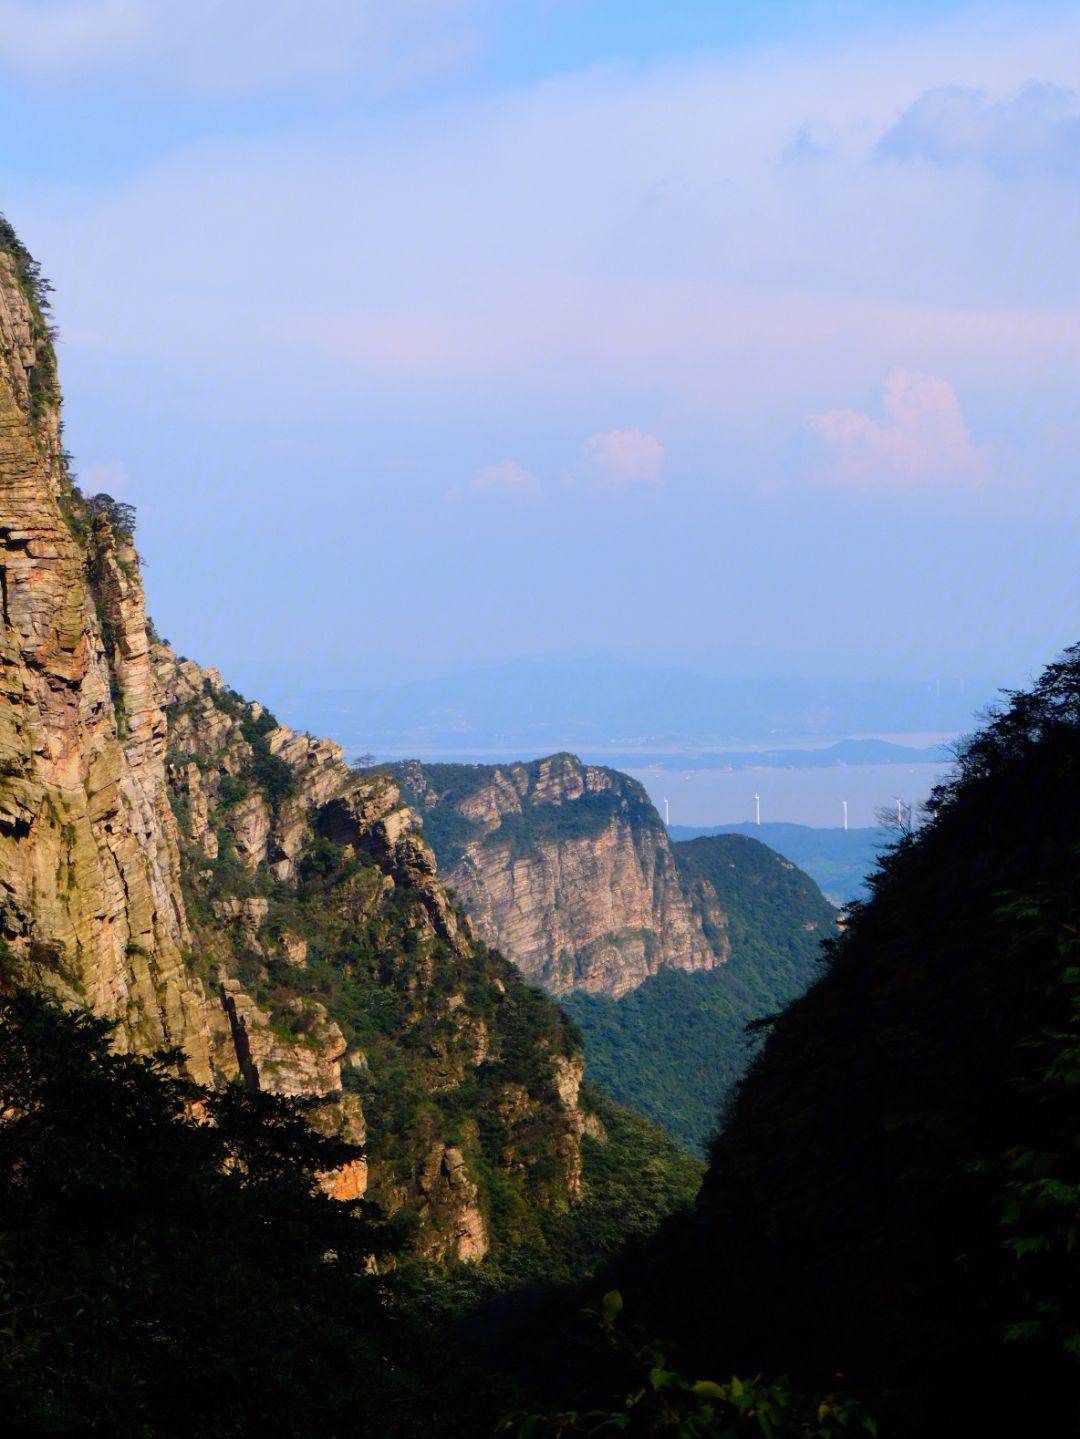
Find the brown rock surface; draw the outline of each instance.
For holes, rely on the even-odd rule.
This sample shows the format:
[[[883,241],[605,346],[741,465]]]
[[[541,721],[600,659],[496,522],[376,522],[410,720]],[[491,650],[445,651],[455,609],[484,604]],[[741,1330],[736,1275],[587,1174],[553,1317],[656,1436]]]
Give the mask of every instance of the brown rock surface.
[[[584,764],[572,755],[558,755],[526,765],[478,766],[472,787],[442,788],[442,766],[401,765],[401,781],[421,812],[448,805],[469,822],[467,839],[439,857],[442,875],[464,902],[478,933],[510,957],[526,978],[558,994],[579,989],[618,997],[667,965],[693,971],[711,969],[727,960],[727,943],[711,944],[683,889],[667,834],[641,786],[620,772]]]
[[[57,990],[82,997],[97,1012],[119,1018],[118,1043],[141,1047],[181,1046],[194,1078],[210,1078],[209,1037],[204,988],[186,972],[182,954],[188,935],[180,889],[177,837],[166,789],[164,708],[149,661],[143,596],[133,549],[100,518],[81,547],[60,510],[65,481],[59,446],[58,395],[52,395],[37,415],[28,399],[30,340],[39,322],[7,256],[0,257],[0,338],[5,382],[0,383],[0,596],[3,620],[0,662],[0,931],[14,953]]]
[[[0,248],[0,941],[24,977],[117,1021],[116,1044],[145,1052],[175,1047],[193,1079],[316,1100],[310,1122],[321,1132],[363,1144],[368,1098],[383,1106],[384,1151],[355,1158],[321,1180],[328,1192],[352,1200],[372,1186],[388,1209],[410,1204],[428,1217],[416,1241],[421,1251],[477,1261],[490,1245],[484,1174],[494,1165],[535,1208],[567,1202],[580,1185],[582,1117],[573,1083],[534,1080],[573,1052],[564,1017],[526,1004],[510,966],[477,942],[443,888],[412,811],[388,775],[349,768],[338,745],[295,733],[224,686],[221,676],[151,641],[129,515],[107,496],[86,500],[72,484],[60,446],[59,395],[49,334],[24,254]],[[507,1132],[485,1150],[478,1113],[454,1109],[453,1092],[467,1081],[497,1123],[508,1105]],[[524,1022],[540,1066],[520,1059]]]

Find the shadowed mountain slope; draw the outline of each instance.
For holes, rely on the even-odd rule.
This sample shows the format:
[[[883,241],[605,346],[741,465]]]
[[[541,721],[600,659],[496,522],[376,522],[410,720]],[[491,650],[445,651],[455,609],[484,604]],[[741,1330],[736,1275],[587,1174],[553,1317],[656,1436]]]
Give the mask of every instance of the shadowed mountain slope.
[[[1014,695],[983,732],[964,745],[955,778],[936,792],[925,827],[888,853],[821,980],[781,1017],[715,1142],[694,1225],[672,1234],[654,1275],[658,1325],[683,1335],[697,1360],[790,1373],[812,1384],[838,1373],[877,1392],[894,1434],[1075,1432],[1080,1410],[1080,1292],[1076,1220],[1080,1207],[1080,884],[1080,646],[1050,668],[1032,693]]]

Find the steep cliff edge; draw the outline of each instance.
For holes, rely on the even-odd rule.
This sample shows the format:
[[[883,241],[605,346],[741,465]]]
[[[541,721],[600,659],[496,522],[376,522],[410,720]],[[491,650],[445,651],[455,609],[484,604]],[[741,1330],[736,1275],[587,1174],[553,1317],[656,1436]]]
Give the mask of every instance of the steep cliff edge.
[[[194,1078],[209,1079],[211,1047],[203,989],[186,972],[182,953],[189,939],[180,892],[177,839],[166,791],[164,718],[149,667],[142,594],[130,539],[114,535],[107,516],[75,505],[60,444],[59,393],[37,268],[7,228],[0,235],[0,592],[3,624],[0,675],[0,932],[16,957],[36,978],[120,1020],[119,1041],[135,1047],[183,1047]]]
[[[745,1028],[800,996],[815,976],[822,942],[836,933],[836,913],[808,875],[764,845],[743,836],[720,836],[673,844],[644,789],[629,776],[562,754],[530,763],[498,766],[402,763],[391,771],[422,818],[444,877],[453,886],[481,935],[509,956],[527,978],[554,993],[581,1031],[590,1080],[609,1096],[664,1126],[690,1152],[703,1153],[720,1111],[755,1053]]]
[[[525,988],[512,966],[473,937],[436,877],[434,860],[392,782],[350,770],[336,746],[292,733],[223,685],[220,678],[151,641],[129,509],[105,496],[85,498],[72,482],[61,443],[60,402],[44,287],[35,265],[5,222],[0,225],[0,927],[4,977],[44,986],[115,1021],[117,1046],[144,1052],[175,1048],[189,1077],[210,1086],[231,1082],[311,1099],[314,1126],[366,1144],[366,1157],[325,1179],[342,1199],[373,1192],[391,1212],[413,1216],[417,1252],[466,1260],[530,1237],[543,1213],[570,1206],[582,1190],[581,1136],[600,1126],[577,1102],[583,1064],[561,1012]]]
[[[419,814],[439,858],[440,872],[462,899],[475,926],[488,943],[500,945],[527,979],[558,995],[576,990],[620,996],[666,967],[701,972],[724,963],[729,949],[721,913],[716,913],[709,938],[685,895],[667,834],[643,788],[626,775],[562,754],[534,762],[501,766],[420,764],[412,761],[396,767],[395,774]]]
[[[493,1243],[527,1239],[535,1212],[572,1203],[582,1189],[581,1137],[601,1128],[578,1104],[583,1065],[559,1010],[526,989],[511,965],[472,934],[436,877],[435,859],[419,833],[419,823],[389,776],[346,766],[338,745],[295,733],[224,686],[216,671],[201,669],[160,642],[152,649],[155,672],[168,705],[170,785],[181,834],[183,891],[198,969],[222,994],[237,1045],[224,1051],[220,1080],[238,1074],[274,1092],[327,1096],[326,1125],[344,1125],[352,1137],[367,1136],[371,1173],[352,1177],[392,1212],[415,1215],[424,1252],[479,1259]]]

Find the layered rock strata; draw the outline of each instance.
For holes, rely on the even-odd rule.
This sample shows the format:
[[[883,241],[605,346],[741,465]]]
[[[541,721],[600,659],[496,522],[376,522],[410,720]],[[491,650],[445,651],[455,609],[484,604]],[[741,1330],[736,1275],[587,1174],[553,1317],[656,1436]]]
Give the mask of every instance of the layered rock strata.
[[[712,913],[709,937],[685,892],[665,829],[641,785],[624,774],[562,754],[531,763],[500,766],[401,765],[397,775],[422,817],[439,855],[441,873],[465,904],[474,925],[488,943],[502,947],[526,978],[558,995],[577,989],[619,997],[667,966],[692,971],[712,969],[725,962],[729,949],[720,914]]]
[[[571,1203],[581,1183],[580,1137],[588,1124],[563,1078],[574,1057],[566,1022],[553,1007],[537,1010],[508,963],[475,940],[436,877],[434,859],[393,782],[349,768],[336,745],[295,733],[151,636],[128,510],[107,497],[84,498],[70,480],[62,447],[54,356],[35,264],[0,221],[0,934],[5,982],[29,979],[116,1021],[116,1044],[137,1051],[177,1050],[190,1077],[206,1085],[233,1083],[310,1100],[314,1126],[367,1146],[365,1157],[324,1179],[329,1193],[352,1199],[370,1189],[388,1209],[412,1211],[420,1253],[476,1261],[500,1238],[491,1216],[489,1174],[517,1196],[524,1229],[544,1208]]]

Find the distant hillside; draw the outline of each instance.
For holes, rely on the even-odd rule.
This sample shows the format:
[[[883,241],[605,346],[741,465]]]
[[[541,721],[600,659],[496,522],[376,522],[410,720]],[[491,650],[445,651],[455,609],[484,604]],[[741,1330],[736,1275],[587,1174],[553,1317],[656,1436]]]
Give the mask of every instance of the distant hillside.
[[[710,835],[741,834],[760,840],[790,860],[810,875],[830,901],[840,906],[868,895],[867,877],[872,873],[882,849],[896,837],[893,831],[877,827],[851,829],[814,827],[798,824],[776,822],[759,824],[742,823],[704,828],[673,825],[668,829],[672,840],[682,841]]]
[[[564,997],[563,1005],[582,1031],[589,1078],[612,1097],[663,1124],[687,1149],[702,1152],[725,1102],[756,1051],[758,1042],[746,1033],[747,1024],[778,1011],[804,991],[817,975],[822,940],[835,933],[835,912],[809,877],[755,839],[718,835],[673,846],[684,886],[709,935],[712,915],[722,914],[730,950],[727,964],[711,972],[692,974],[666,969],[621,999],[577,993]]]
[[[532,763],[500,766],[403,763],[391,771],[403,794],[419,813],[444,879],[455,890],[485,941],[506,953],[526,977],[555,993],[582,1030],[588,1079],[613,1098],[660,1122],[687,1148],[702,1153],[720,1107],[754,1052],[745,1033],[746,1024],[781,1008],[810,984],[821,940],[835,932],[836,913],[810,877],[754,838],[730,835],[672,844],[645,790],[630,777],[561,753]]]
[[[392,771],[405,796],[423,817],[424,834],[436,852],[440,873],[462,901],[482,938],[508,955],[525,977],[558,995],[581,989],[618,996],[664,968],[704,970],[723,963],[729,950],[719,915],[709,939],[682,886],[670,840],[645,790],[632,778],[605,767],[585,765],[574,755],[560,754],[533,762],[498,766],[403,763]]]

